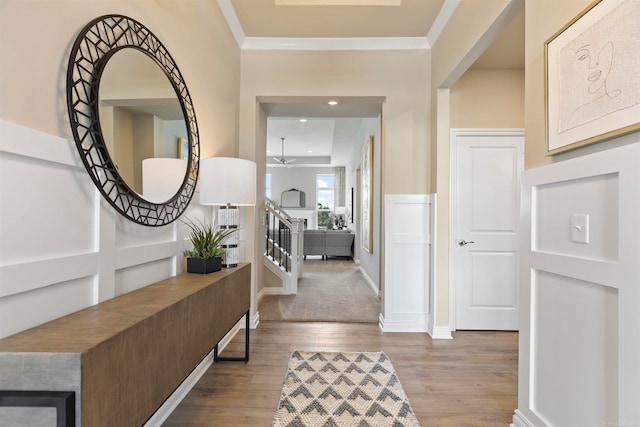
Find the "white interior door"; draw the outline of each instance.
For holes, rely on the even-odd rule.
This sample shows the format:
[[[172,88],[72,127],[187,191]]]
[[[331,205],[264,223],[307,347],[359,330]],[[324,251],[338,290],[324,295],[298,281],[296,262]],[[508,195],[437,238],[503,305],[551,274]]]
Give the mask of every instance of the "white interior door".
[[[494,330],[518,330],[518,241],[520,190],[520,176],[524,166],[524,136],[522,131],[485,130],[481,131],[454,131],[451,136],[452,152],[452,239],[451,243],[452,261],[452,285],[455,296],[455,329]]]

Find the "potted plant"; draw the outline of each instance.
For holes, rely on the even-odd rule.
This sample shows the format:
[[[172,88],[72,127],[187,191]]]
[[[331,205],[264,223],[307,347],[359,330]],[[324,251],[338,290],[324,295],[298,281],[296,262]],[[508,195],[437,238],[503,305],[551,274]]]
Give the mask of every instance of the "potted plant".
[[[189,237],[193,247],[191,250],[186,250],[184,254],[187,258],[187,272],[192,273],[207,274],[212,272],[221,270],[221,263],[224,250],[221,245],[225,238],[238,230],[237,228],[227,229],[220,229],[198,219],[198,223],[188,220],[182,222],[189,227],[190,231]]]

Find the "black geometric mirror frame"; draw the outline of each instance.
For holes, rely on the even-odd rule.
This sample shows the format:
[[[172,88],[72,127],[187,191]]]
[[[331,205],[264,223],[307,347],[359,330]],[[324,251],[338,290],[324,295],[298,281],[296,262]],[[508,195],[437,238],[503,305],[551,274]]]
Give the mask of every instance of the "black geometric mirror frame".
[[[170,54],[161,42],[141,23],[122,15],[106,15],[95,19],[85,26],[78,36],[72,48],[67,70],[67,104],[70,122],[75,142],[85,167],[94,183],[105,198],[117,211],[130,220],[146,226],[163,226],[176,220],[184,211],[192,198],[198,177],[199,145],[198,128],[192,101],[182,75]],[[99,121],[99,83],[106,64],[113,54],[124,48],[134,48],[146,54],[159,65],[171,83],[179,99],[188,130],[189,148],[188,164],[184,179],[178,192],[165,203],[153,203],[146,200],[128,186],[120,175],[107,149]]]

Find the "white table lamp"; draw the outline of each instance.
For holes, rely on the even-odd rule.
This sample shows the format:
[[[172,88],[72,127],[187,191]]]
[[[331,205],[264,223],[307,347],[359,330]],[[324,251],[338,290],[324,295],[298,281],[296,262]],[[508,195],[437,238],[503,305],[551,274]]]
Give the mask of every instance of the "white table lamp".
[[[256,164],[251,161],[237,158],[223,157],[213,157],[200,159],[200,203],[204,205],[214,205],[221,206],[218,212],[218,226],[222,229],[235,228],[239,227],[239,211],[237,206],[253,206],[256,202]],[[222,262],[224,267],[232,267],[237,266],[239,259],[238,240],[240,235],[236,232],[225,238],[222,245],[225,250]]]

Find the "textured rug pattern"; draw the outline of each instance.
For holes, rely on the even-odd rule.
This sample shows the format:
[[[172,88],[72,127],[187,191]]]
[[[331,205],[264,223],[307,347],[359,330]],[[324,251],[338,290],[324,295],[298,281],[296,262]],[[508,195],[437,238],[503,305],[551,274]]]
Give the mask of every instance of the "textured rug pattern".
[[[295,351],[290,358],[277,411],[274,417],[273,427],[344,427],[348,426],[361,427],[417,427],[419,424],[389,358],[382,352],[347,353],[343,352],[311,352]]]
[[[259,303],[260,320],[285,321],[321,321],[378,323],[381,307],[379,298],[369,285],[358,265],[350,260],[330,259],[325,261],[317,259],[309,259],[304,262],[304,277],[298,281],[298,295],[268,295],[263,297]]]

